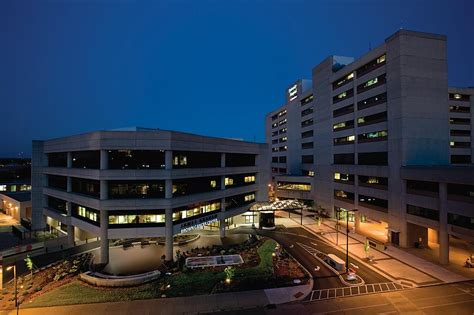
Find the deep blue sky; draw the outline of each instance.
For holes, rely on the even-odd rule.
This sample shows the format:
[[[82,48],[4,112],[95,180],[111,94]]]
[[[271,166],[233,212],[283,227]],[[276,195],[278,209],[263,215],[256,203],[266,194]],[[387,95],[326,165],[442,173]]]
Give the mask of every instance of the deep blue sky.
[[[0,156],[31,155],[31,139],[44,139],[95,130],[134,126],[155,127],[215,136],[244,138],[250,140],[264,141],[264,115],[284,102],[284,89],[298,78],[310,78],[312,68],[331,53],[358,57],[367,51],[370,42],[374,48],[400,27],[448,35],[449,81],[451,85],[474,86],[474,47],[474,1],[395,0],[391,1],[233,1],[40,1],[1,0],[0,5],[0,115],[1,137]]]

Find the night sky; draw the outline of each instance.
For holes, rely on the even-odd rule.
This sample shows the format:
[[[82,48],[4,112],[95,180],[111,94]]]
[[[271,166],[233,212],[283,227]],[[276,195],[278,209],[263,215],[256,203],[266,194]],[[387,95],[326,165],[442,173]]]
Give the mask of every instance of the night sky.
[[[17,156],[21,151],[25,157],[31,155],[31,140],[52,138],[90,131],[135,126],[169,129],[215,136],[240,138],[264,142],[264,118],[266,113],[284,103],[285,88],[299,78],[310,78],[312,68],[329,55],[359,56],[368,51],[369,43],[374,47],[400,28],[446,34],[448,38],[448,52],[449,84],[459,86],[474,86],[474,1],[381,1],[285,1],[79,1],[36,1],[0,0],[0,115],[1,137],[0,156]]]

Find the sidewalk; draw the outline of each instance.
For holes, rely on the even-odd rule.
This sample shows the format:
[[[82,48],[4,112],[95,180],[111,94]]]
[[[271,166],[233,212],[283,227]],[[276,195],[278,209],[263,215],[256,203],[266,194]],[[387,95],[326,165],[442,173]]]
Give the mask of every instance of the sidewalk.
[[[264,306],[270,304],[280,304],[300,300],[310,293],[312,289],[312,281],[307,284],[300,286],[281,288],[216,294],[174,298],[167,298],[144,300],[138,300],[122,302],[99,303],[38,308],[21,308],[21,314],[32,315],[54,314],[59,315],[63,314],[68,315],[97,314],[161,314],[165,315],[172,314],[193,314],[224,311],[239,310]],[[16,310],[0,311],[0,315],[12,315],[16,314]]]
[[[373,248],[370,249],[368,255],[373,257],[372,262],[367,261],[364,249],[365,236],[354,233],[349,233],[349,251],[350,255],[361,263],[363,263],[373,270],[392,280],[406,285],[419,286],[435,284],[442,282],[449,283],[470,280],[469,278],[464,277],[431,262],[425,260],[388,244],[386,250],[381,252]],[[336,245],[336,237],[335,222],[330,219],[326,219],[319,227],[311,218],[303,217],[303,228],[304,228],[318,237],[332,244]],[[300,217],[293,213],[291,219],[283,217],[278,218],[279,223],[283,223],[287,226],[301,227],[300,223]],[[346,247],[345,227],[343,231],[339,230],[338,241],[339,246],[343,252]],[[284,215],[284,212],[279,215]]]

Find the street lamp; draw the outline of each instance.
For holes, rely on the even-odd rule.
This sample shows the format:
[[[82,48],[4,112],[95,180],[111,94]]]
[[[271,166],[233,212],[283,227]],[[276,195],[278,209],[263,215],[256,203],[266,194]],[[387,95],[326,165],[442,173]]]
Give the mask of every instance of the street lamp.
[[[18,315],[19,309],[19,305],[17,297],[17,278],[16,269],[16,265],[14,265],[6,268],[7,271],[9,271],[13,269],[14,277],[14,289],[15,305],[17,312]]]
[[[349,210],[346,210],[346,273],[348,273],[349,266],[348,268],[349,263],[348,246],[349,227],[348,222],[349,224]],[[353,212],[359,211],[356,209],[354,209],[350,211]]]

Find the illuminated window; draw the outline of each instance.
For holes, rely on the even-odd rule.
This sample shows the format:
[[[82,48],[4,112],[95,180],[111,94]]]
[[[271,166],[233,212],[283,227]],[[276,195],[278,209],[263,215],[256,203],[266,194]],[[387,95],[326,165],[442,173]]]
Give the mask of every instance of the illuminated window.
[[[245,195],[244,200],[247,202],[255,200],[255,194],[248,194],[250,195]]]
[[[181,166],[187,165],[187,156],[183,155],[175,155],[173,159],[173,165],[178,166],[178,165]]]
[[[314,171],[309,171],[308,174],[308,176],[314,177],[314,173],[315,175]]]
[[[384,62],[385,62],[386,58],[386,55],[384,55],[380,56],[378,59],[377,57],[377,62],[378,64]]]
[[[217,183],[216,180],[212,180],[210,181],[210,185],[212,188],[216,188],[217,187]]]
[[[226,177],[225,180],[225,186],[230,186],[234,184],[234,182],[233,178]]]
[[[0,191],[6,191],[6,185],[0,185]]]
[[[246,183],[256,182],[255,181],[255,176],[245,176],[244,181]]]

